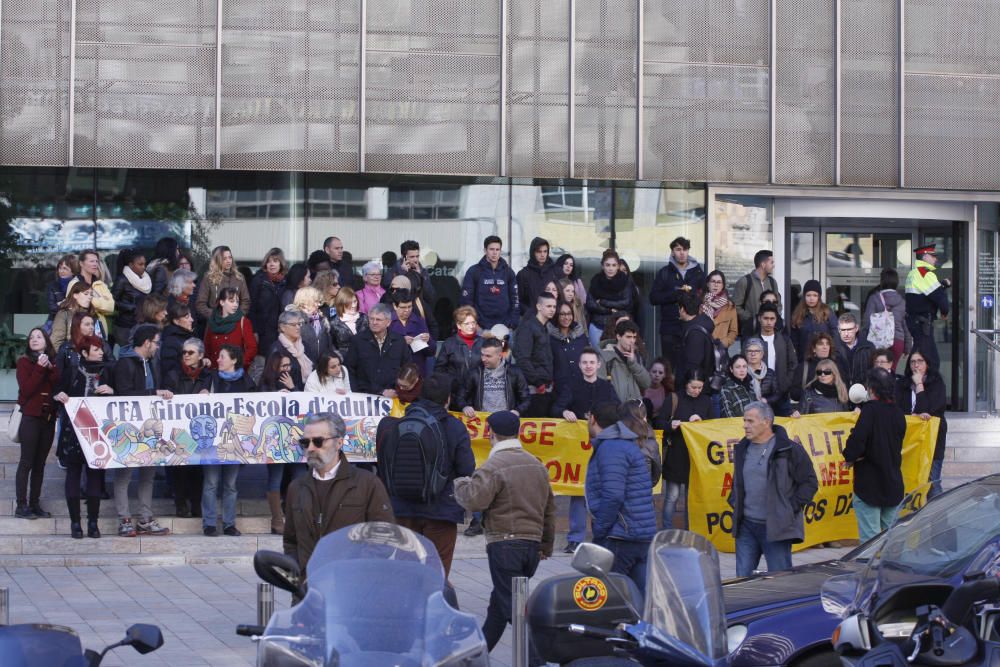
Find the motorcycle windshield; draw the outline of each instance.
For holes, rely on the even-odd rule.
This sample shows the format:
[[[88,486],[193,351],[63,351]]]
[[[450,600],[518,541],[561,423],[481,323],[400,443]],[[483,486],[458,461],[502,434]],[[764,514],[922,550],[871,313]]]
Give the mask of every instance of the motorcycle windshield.
[[[713,661],[726,656],[726,628],[718,554],[713,545],[701,535],[679,530],[666,530],[657,534],[650,545],[644,619],[659,630]]]
[[[966,569],[985,547],[1000,535],[1000,486],[984,481],[975,481],[956,488],[928,503],[925,499],[930,485],[922,485],[905,497],[898,510],[897,515],[865,569],[859,574],[833,578],[824,585],[822,592],[824,606],[833,609],[840,607],[842,617],[861,611],[867,611],[882,590],[897,583],[935,579],[947,579]],[[845,603],[851,592],[851,577],[854,577],[853,596],[849,604]]]
[[[307,565],[308,592],[302,602],[289,610],[276,613],[267,627],[259,652],[260,664],[283,664],[359,666],[389,665],[410,666],[448,664],[452,657],[472,653],[484,645],[476,619],[449,606],[442,597],[445,582],[442,564],[431,542],[405,528],[387,523],[373,522],[350,526],[322,538]]]
[[[32,667],[38,665],[44,665],[56,667],[83,667],[87,664],[83,657],[82,646],[78,635],[72,629],[60,626],[37,624],[19,624],[21,625],[0,626],[0,663],[5,667]]]

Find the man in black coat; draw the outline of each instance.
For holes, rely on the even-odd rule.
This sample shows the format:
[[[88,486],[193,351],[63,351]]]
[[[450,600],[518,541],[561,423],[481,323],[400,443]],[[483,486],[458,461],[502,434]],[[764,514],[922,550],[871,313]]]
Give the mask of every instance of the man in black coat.
[[[649,300],[652,305],[661,307],[659,332],[661,337],[662,353],[668,357],[675,369],[680,366],[684,326],[679,314],[678,300],[683,293],[690,293],[700,296],[704,288],[706,275],[702,266],[689,255],[690,241],[683,237],[678,237],[670,243],[671,256],[666,266],[662,267],[657,273],[650,291]]]
[[[342,240],[335,236],[331,236],[324,240],[323,249],[329,258],[329,263],[330,269],[336,272],[339,276],[340,285],[355,288],[360,284],[360,280],[357,281],[353,270],[353,265],[351,253],[344,250],[344,246]]]
[[[508,363],[502,356],[502,343],[497,339],[492,338],[483,340],[481,352],[481,362],[469,372],[463,380],[460,393],[456,400],[459,407],[467,417],[474,418],[477,411],[495,412],[508,410],[520,415],[528,411],[530,403],[529,388],[521,369]]]
[[[173,399],[173,393],[161,387],[158,366],[153,362],[160,342],[160,331],[155,325],[143,324],[136,328],[132,335],[133,348],[123,353],[115,366],[114,374],[115,394],[121,396],[155,396],[168,400]],[[161,535],[169,533],[169,529],[160,526],[153,516],[152,509],[153,482],[156,469],[152,467],[140,467],[137,496],[139,506],[139,520],[133,525],[129,504],[128,489],[132,476],[133,468],[121,468],[115,471],[114,486],[115,506],[120,520],[118,533],[119,537],[135,537],[137,533],[148,535]]]
[[[536,297],[534,313],[523,318],[514,335],[512,350],[518,367],[522,370],[527,381],[532,398],[529,413],[521,416],[532,417],[548,417],[551,408],[554,374],[554,363],[547,325],[554,316],[556,309],[556,298],[544,292]]]
[[[715,348],[712,336],[714,329],[714,320],[700,310],[700,300],[694,292],[684,291],[677,299],[679,317],[683,324],[681,344],[682,348],[681,360],[676,368],[677,385],[681,387],[688,371],[692,369],[700,370],[703,374],[703,380],[707,384],[716,369]]]
[[[567,381],[561,383],[552,411],[555,416],[560,416],[571,423],[580,420],[586,421],[596,405],[600,403],[620,403],[619,399],[611,382],[599,376],[600,359],[596,350],[588,347],[581,352],[578,363],[578,371],[571,374]]]
[[[383,395],[392,398],[396,396],[394,387],[400,367],[411,360],[411,352],[403,337],[389,330],[391,319],[391,310],[387,304],[377,304],[370,309],[368,316],[368,329],[357,334],[350,346],[345,363],[349,371],[352,392],[357,392]]]
[[[844,383],[849,387],[855,384],[864,384],[871,365],[872,356],[875,351],[874,345],[865,338],[859,338],[859,327],[856,317],[851,313],[845,313],[838,318],[839,340],[836,346],[835,359],[841,373]]]
[[[521,316],[526,316],[532,311],[538,296],[544,292],[544,288],[547,283],[556,279],[555,265],[550,255],[550,244],[545,238],[536,237],[530,242],[528,263],[516,275],[517,291]]]
[[[433,309],[436,302],[436,294],[427,269],[420,264],[420,245],[414,240],[405,240],[400,247],[400,257],[393,266],[389,267],[383,274],[381,286],[388,291],[394,278],[399,275],[405,275],[411,271],[419,273],[422,277],[421,298]],[[429,325],[433,317],[427,317]],[[432,330],[432,334],[437,338],[436,333]]]
[[[758,324],[756,336],[763,342],[764,363],[774,371],[777,388],[777,393],[772,403],[772,407],[778,416],[790,416],[792,411],[789,395],[793,384],[798,377],[798,356],[787,330],[777,328],[780,316],[778,306],[772,303],[765,303],[760,306],[757,317]]]

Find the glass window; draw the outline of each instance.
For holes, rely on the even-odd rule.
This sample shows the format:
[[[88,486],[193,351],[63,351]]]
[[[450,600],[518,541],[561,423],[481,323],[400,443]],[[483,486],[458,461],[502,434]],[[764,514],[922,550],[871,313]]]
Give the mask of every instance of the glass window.
[[[753,270],[753,257],[758,250],[773,248],[772,215],[770,198],[736,195],[717,195],[714,204],[713,239],[714,264],[712,268],[721,271],[725,274],[730,291],[740,277]]]

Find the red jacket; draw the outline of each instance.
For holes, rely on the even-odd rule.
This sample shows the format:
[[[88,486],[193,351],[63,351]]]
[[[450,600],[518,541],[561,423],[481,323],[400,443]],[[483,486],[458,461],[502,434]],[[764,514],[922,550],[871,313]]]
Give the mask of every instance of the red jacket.
[[[16,378],[19,390],[17,403],[21,406],[22,414],[35,417],[49,417],[55,415],[55,407],[53,397],[60,378],[59,372],[54,364],[46,369],[42,367],[27,356],[21,356],[16,363]]]
[[[209,360],[213,369],[217,368],[217,358],[222,346],[228,344],[241,348],[244,353],[244,368],[248,369],[257,353],[257,343],[250,320],[244,316],[229,334],[215,334],[206,325],[205,340],[205,358]]]

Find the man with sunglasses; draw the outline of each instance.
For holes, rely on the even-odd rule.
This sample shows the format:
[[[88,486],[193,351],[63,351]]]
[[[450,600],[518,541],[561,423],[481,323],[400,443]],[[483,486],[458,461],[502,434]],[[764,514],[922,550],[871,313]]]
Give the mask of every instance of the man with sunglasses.
[[[916,260],[906,279],[905,288],[906,324],[913,338],[913,347],[923,350],[932,364],[938,367],[940,359],[933,335],[932,323],[939,312],[942,319],[946,319],[950,308],[947,291],[951,285],[949,279],[939,280],[935,271],[937,261],[936,244],[931,243],[915,249]]]
[[[373,474],[350,464],[342,452],[346,426],[341,416],[331,413],[317,413],[306,417],[299,445],[306,453],[310,474],[295,479],[288,487],[286,499],[286,518],[283,539],[283,552],[297,559],[303,573],[316,545],[322,537],[339,529],[357,523],[372,521],[395,522],[389,497],[381,481]]]

